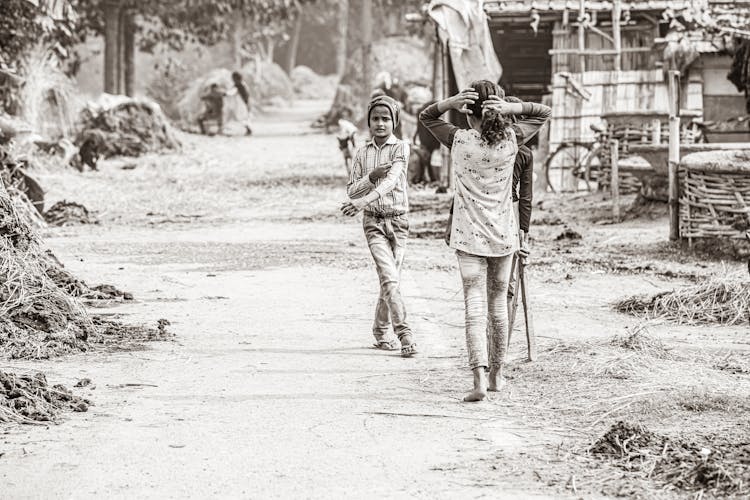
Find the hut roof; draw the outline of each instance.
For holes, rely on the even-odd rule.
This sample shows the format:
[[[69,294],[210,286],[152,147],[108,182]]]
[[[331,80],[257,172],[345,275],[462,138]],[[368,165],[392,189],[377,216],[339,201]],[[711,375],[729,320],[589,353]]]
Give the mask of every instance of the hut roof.
[[[534,0],[530,1],[520,0],[490,0],[485,2],[485,11],[491,16],[500,16],[526,14],[532,11],[552,13],[566,11],[578,11],[580,7],[580,0]],[[693,3],[689,0],[623,0],[620,7],[625,10],[646,12],[653,11],[663,11],[667,9],[677,10],[690,7]],[[613,1],[585,0],[586,11],[611,11],[613,7]]]

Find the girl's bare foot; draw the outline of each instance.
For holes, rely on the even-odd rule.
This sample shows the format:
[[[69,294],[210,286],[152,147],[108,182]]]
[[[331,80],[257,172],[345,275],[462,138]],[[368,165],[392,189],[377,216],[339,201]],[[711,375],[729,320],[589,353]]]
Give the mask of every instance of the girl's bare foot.
[[[463,400],[465,402],[478,402],[484,400],[487,395],[487,377],[484,370],[484,367],[478,367],[473,370],[474,382],[474,390],[465,396]]]
[[[491,392],[497,392],[503,388],[506,384],[506,379],[502,376],[502,372],[501,368],[494,368],[490,369],[488,390]]]

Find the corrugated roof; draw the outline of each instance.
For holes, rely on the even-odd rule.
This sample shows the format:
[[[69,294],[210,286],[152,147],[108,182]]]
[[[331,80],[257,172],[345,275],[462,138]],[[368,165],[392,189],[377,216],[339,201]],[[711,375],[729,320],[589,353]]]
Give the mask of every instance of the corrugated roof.
[[[576,11],[580,10],[580,0],[533,0],[529,1],[519,0],[486,0],[484,4],[485,11],[491,15],[513,15],[529,13],[533,10],[540,12],[561,12],[565,10]],[[662,0],[622,0],[621,9],[635,11],[662,11],[668,9],[678,10],[691,6],[692,2],[688,0],[674,0],[670,1]],[[586,11],[611,11],[613,7],[613,1],[586,0]]]

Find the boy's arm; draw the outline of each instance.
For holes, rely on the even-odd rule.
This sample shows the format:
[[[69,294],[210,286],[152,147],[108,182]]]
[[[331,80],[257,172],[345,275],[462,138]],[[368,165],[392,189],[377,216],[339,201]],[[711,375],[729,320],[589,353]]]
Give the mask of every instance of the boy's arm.
[[[520,163],[519,188],[519,228],[526,233],[529,231],[532,205],[533,189],[533,155],[530,149],[525,146],[520,146],[518,153],[518,159]]]
[[[519,115],[524,115],[520,121],[513,126],[516,132],[518,144],[521,145],[525,144],[534,137],[549,118],[551,114],[551,109],[546,105],[535,103],[525,102],[521,105],[522,109]]]
[[[399,146],[395,148],[395,150],[391,157],[391,167],[386,175],[376,187],[373,185],[374,189],[364,196],[351,202],[356,206],[363,207],[377,200],[393,190],[398,182],[400,176],[406,171],[409,152],[409,145],[402,141]]]
[[[347,186],[347,196],[352,200],[360,198],[371,192],[375,186],[369,179],[369,175],[365,175],[363,171],[362,160],[363,149],[359,149],[355,155],[353,163],[349,182]]]
[[[438,107],[438,103],[434,103],[421,112],[419,116],[420,121],[438,141],[449,148],[452,147],[454,137],[456,132],[459,128],[448,122],[439,118],[443,114]]]

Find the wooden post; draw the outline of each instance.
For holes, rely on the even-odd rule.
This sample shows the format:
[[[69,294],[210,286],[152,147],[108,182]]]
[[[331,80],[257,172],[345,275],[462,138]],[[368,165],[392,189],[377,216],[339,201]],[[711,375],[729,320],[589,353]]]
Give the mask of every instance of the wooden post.
[[[622,67],[621,29],[621,17],[622,13],[621,8],[621,0],[614,0],[612,11],[612,19],[613,41],[615,54],[614,63],[614,70],[617,72],[621,71]]]
[[[371,57],[372,41],[372,0],[362,0],[362,6],[360,24],[362,39],[362,60],[363,92],[365,100],[364,106],[366,106],[371,94],[372,90]]]
[[[680,159],[680,118],[679,114],[680,104],[679,85],[680,71],[671,70],[668,75],[669,109],[669,183],[668,187],[669,191],[668,201],[670,222],[669,239],[675,241],[679,239],[679,184],[678,171]]]
[[[619,139],[612,139],[610,144],[611,148],[611,184],[610,184],[613,203],[613,217],[615,222],[619,222],[621,217],[620,210],[620,200],[619,177]]]
[[[580,66],[579,71],[582,76],[585,71],[586,67],[585,58],[586,42],[585,44],[585,32],[584,21],[586,13],[585,0],[580,0],[579,16],[578,23],[578,36],[579,64]]]

